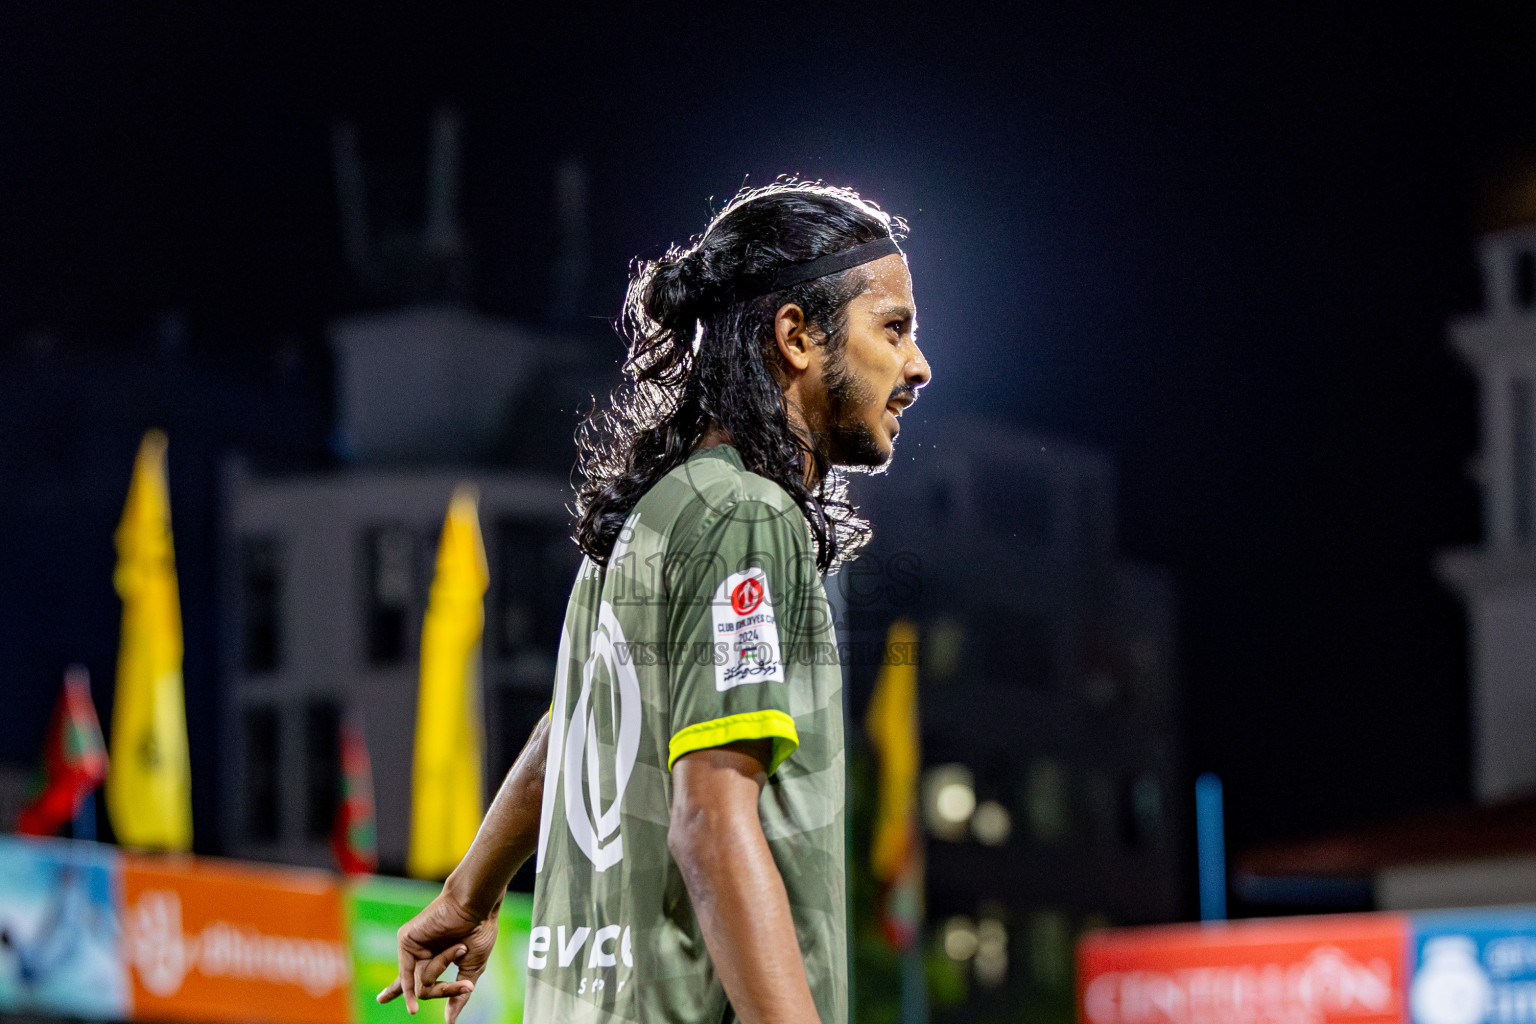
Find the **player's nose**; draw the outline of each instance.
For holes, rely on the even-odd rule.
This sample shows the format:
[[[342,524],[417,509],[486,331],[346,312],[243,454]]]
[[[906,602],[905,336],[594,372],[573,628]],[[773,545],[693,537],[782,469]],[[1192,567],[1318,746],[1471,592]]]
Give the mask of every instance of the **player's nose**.
[[[925,386],[932,380],[931,367],[914,340],[911,344],[909,357],[903,368],[903,376],[906,383],[915,390]]]

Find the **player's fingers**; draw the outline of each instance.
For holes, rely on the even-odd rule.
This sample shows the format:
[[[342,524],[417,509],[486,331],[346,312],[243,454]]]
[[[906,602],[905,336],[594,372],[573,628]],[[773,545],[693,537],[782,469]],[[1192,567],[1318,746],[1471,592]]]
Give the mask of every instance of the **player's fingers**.
[[[486,969],[489,950],[481,948],[466,954],[458,960],[458,971],[457,980],[462,983],[466,982],[473,986]],[[457,1017],[468,1001],[472,990],[472,986],[470,991],[463,994],[450,997],[445,1012],[446,1024],[455,1024]]]
[[[465,980],[473,982],[477,982],[486,967],[486,957],[478,956],[469,955],[458,962],[458,980]]]
[[[423,997],[423,990],[429,985],[438,981],[441,975],[454,960],[463,955],[467,948],[462,945],[454,945],[442,951],[429,960],[418,960],[415,966],[415,982],[418,999]]]
[[[394,984],[398,984],[403,995],[407,1011],[413,1015],[417,1013],[418,1007],[416,981],[416,968],[419,960],[406,948],[405,940],[401,940],[398,951],[399,976]]]
[[[423,985],[420,991],[420,997],[425,1000],[448,998],[468,994],[473,991],[474,983],[468,980],[456,980],[432,982]]]
[[[469,1000],[471,993],[466,993],[449,998],[445,1013],[446,1024],[455,1024],[460,1013]]]
[[[491,948],[484,941],[483,937],[473,938],[469,941],[460,944],[467,951],[456,959],[458,971],[457,977],[461,979],[477,980],[486,968]]]
[[[419,1007],[416,997],[416,969],[428,952],[418,943],[402,933],[395,951],[399,959],[399,992],[406,997],[406,1012],[414,1014]],[[407,930],[402,927],[401,932]]]
[[[401,983],[398,976],[391,981],[392,982],[376,996],[376,1001],[381,1004],[387,1003],[400,996],[402,989]]]

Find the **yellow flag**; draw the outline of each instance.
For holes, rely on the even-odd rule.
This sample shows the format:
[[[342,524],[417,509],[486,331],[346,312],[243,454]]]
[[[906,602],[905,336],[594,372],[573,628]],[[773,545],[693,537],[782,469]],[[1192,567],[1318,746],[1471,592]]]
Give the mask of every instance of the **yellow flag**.
[[[488,574],[478,521],[476,492],[470,485],[462,485],[454,492],[443,528],[422,636],[413,779],[412,817],[407,868],[413,877],[441,880],[457,865],[472,841],[482,816],[482,728],[479,687],[479,662]]]
[[[137,455],[124,512],[115,535],[118,560],[113,580],[123,606],[106,791],[107,807],[114,832],[122,845],[145,850],[189,851],[192,839],[190,772],[182,674],[183,638],[171,532],[166,467],[167,438],[160,430],[146,432]]]
[[[885,663],[879,673],[866,716],[866,731],[877,754],[879,769],[878,807],[871,850],[871,868],[876,878],[884,883],[896,879],[916,856],[917,793],[920,764],[920,726],[918,714],[916,653],[918,637],[916,627],[907,619],[897,619],[888,630]]]

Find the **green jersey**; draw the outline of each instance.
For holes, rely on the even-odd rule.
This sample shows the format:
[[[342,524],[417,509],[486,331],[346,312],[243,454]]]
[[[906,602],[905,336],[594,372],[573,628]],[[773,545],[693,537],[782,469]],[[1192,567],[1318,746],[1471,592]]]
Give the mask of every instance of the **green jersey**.
[[[681,873],[666,847],[675,761],[686,753],[742,740],[768,739],[774,752],[759,807],[764,834],[787,890],[798,946],[823,1024],[845,1024],[847,1015],[844,817],[844,744],[840,672],[830,609],[814,564],[809,524],[785,490],[763,477],[747,472],[735,448],[721,446],[696,453],[643,496],[627,520],[606,567],[585,559],[568,604],[558,655],[538,849],[525,1016],[527,1024],[712,1024],[736,1020],[710,958]]]

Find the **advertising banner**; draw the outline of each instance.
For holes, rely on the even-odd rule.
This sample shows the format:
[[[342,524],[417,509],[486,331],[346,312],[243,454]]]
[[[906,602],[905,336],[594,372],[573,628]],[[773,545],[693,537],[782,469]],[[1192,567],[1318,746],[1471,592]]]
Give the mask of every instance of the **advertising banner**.
[[[381,1007],[374,998],[398,973],[396,931],[441,891],[439,884],[373,877],[349,884],[347,891],[347,923],[351,938],[354,1020],[359,1024],[403,1024],[410,1020],[400,1000]],[[531,915],[531,897],[510,892],[505,899],[498,920],[498,939],[485,974],[476,982],[476,989],[459,1018],[460,1024],[522,1024],[525,970]],[[446,1002],[423,1003],[422,1013],[440,1021]]]
[[[123,950],[131,985],[133,1019],[150,1021],[267,1022],[274,1024],[346,1024],[352,968],[344,935],[341,891],[335,876],[324,872],[269,868],[200,859],[124,855],[122,872]]]
[[[1301,918],[1150,928],[1092,934],[1081,940],[1078,953],[1078,1014],[1083,1024],[1405,1024],[1409,920],[1399,915],[1375,914]]]
[[[119,914],[119,859],[114,848],[89,843],[0,837],[0,1012],[40,1012],[94,1019],[124,1019],[128,1011],[128,989],[121,955]]]
[[[1413,914],[1413,978],[1408,992],[1412,1024],[1536,1024],[1536,906],[1493,910],[1429,912]]]

